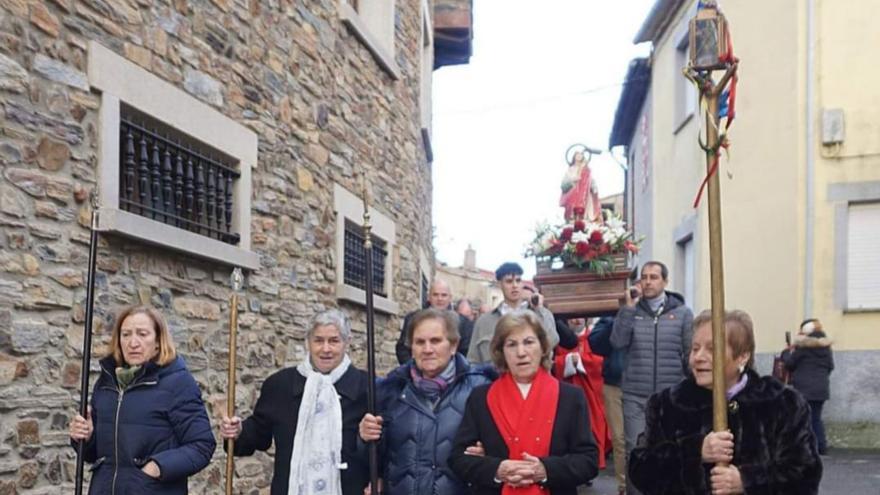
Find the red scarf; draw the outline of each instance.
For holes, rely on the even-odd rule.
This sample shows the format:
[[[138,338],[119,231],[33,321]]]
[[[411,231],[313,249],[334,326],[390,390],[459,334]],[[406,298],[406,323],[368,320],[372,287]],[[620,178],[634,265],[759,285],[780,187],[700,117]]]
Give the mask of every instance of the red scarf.
[[[527,398],[523,398],[520,389],[509,372],[505,373],[490,386],[487,396],[487,404],[491,415],[509,451],[508,459],[523,460],[522,454],[527,453],[536,457],[545,457],[549,455],[551,437],[557,409],[560,384],[546,370],[540,368],[532,383]],[[549,494],[549,490],[536,484],[521,488],[515,488],[504,483],[501,495],[530,495]]]

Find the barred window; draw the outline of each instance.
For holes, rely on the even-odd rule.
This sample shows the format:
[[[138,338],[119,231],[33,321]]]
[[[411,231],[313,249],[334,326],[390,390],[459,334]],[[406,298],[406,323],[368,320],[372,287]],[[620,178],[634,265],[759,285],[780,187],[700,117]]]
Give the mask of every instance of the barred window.
[[[240,176],[235,162],[218,151],[194,140],[127,106],[122,104],[120,119],[120,180],[119,203],[121,209],[166,224],[231,244],[239,244],[240,235],[232,231],[233,197],[234,183]]]
[[[361,305],[366,305],[366,251],[363,246],[364,236],[361,222],[363,218],[363,201],[336,182],[333,186],[334,206],[336,215],[335,257],[336,261],[336,295],[338,299]],[[370,207],[371,227],[372,255],[373,302],[375,310],[388,314],[397,314],[400,309],[398,303],[394,301],[394,264],[398,257],[398,249],[396,245],[396,226],[392,219],[377,209]]]
[[[344,238],[344,278],[345,284],[364,290],[366,289],[366,251],[364,247],[364,236],[362,227],[346,219]],[[372,278],[374,294],[384,297],[388,295],[385,290],[385,266],[387,254],[386,242],[372,234]]]
[[[160,78],[95,41],[88,41],[88,77],[91,91],[100,95],[98,131],[100,142],[97,169],[99,199],[98,228],[104,232],[173,251],[251,270],[260,268],[260,256],[251,250],[251,177],[258,155],[258,138],[256,133],[222,113],[209,102],[205,102]]]

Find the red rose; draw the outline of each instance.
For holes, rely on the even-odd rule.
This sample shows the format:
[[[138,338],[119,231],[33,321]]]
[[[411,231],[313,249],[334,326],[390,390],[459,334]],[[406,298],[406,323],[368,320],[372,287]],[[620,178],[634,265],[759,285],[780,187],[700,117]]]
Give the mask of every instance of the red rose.
[[[561,240],[566,242],[570,240],[573,234],[573,229],[570,227],[564,227],[560,235]]]
[[[606,244],[602,244],[599,248],[599,255],[604,255],[608,254],[611,250],[611,249],[610,245]]]
[[[602,233],[599,231],[595,231],[593,232],[592,232],[589,238],[589,242],[592,244],[603,244],[604,242]]]
[[[574,223],[574,230],[579,232],[583,232],[584,231],[586,226],[585,221],[581,220],[576,220]]]
[[[586,256],[588,251],[590,251],[590,247],[588,243],[583,241],[578,241],[575,246],[575,253],[577,256],[584,257]]]
[[[595,259],[598,255],[599,254],[591,245],[587,250],[585,256],[587,260],[591,260]]]

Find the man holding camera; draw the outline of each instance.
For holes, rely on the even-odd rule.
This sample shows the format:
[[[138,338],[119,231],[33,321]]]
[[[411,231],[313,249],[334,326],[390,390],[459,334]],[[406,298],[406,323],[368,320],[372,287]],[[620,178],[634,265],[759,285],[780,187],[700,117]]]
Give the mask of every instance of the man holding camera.
[[[504,299],[499,306],[492,311],[481,315],[476,321],[467,357],[471,363],[492,363],[490,344],[495,332],[495,327],[500,318],[509,312],[519,309],[528,309],[535,312],[547,333],[551,349],[555,347],[559,342],[553,314],[543,306],[543,296],[536,292],[529,300],[523,300],[522,268],[516,263],[508,262],[503,264],[496,270],[495,275],[502,292]]]
[[[611,346],[627,353],[622,382],[622,396],[626,450],[628,458],[645,426],[645,409],[648,398],[654,393],[678,383],[685,377],[693,332],[692,326],[693,314],[681,295],[665,290],[668,283],[668,268],[660,261],[649,261],[642,266],[640,282],[624,293],[625,305],[620,308],[615,319],[611,336]],[[629,485],[628,494],[639,493]]]

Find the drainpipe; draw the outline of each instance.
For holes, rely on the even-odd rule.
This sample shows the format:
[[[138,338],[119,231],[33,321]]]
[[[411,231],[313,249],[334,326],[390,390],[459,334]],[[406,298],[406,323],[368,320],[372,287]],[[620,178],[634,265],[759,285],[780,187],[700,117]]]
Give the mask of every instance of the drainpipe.
[[[803,309],[803,318],[812,318],[814,240],[814,228],[815,164],[814,141],[815,126],[814,111],[814,79],[815,51],[814,32],[816,0],[806,0],[806,51],[806,67],[805,116],[806,120],[805,151],[806,164],[805,221],[805,243]]]

